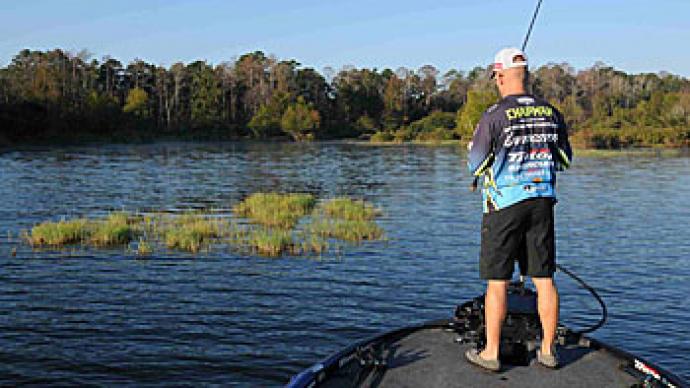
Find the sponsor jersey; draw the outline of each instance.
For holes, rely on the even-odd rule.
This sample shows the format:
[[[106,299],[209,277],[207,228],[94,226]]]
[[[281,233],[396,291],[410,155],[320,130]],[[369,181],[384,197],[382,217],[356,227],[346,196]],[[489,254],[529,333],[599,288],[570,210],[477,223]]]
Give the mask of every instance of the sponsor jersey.
[[[544,100],[530,95],[509,95],[485,111],[475,130],[472,141],[469,146],[468,165],[471,173],[477,176],[484,175],[483,194],[484,211],[499,210],[529,198],[542,197],[555,197],[556,171],[568,168],[572,158],[572,150],[568,140],[566,126],[560,112]]]

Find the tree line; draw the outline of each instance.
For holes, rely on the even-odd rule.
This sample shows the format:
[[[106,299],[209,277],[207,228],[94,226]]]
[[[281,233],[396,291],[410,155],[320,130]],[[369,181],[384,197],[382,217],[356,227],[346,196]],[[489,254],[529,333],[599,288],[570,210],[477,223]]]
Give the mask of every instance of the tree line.
[[[213,65],[204,61],[177,63],[165,68],[138,59],[125,64],[114,58],[95,59],[86,51],[74,53],[56,49],[49,51],[21,50],[0,73],[0,144],[96,141],[139,141],[160,138],[210,139],[292,139],[298,141],[315,139],[362,138],[385,141],[468,139],[483,110],[498,99],[497,91],[488,76],[490,68],[478,66],[469,71],[451,70],[443,74],[434,66],[426,65],[418,69],[399,68],[378,70],[348,66],[338,70],[326,67],[321,73],[292,60],[279,60],[260,51],[244,54],[235,60]],[[577,71],[567,64],[548,64],[531,71],[530,88],[535,94],[546,98],[563,112],[575,140],[587,146],[614,147],[633,145],[688,145],[690,137],[690,81],[683,77],[666,73],[628,74],[598,62],[590,68]]]

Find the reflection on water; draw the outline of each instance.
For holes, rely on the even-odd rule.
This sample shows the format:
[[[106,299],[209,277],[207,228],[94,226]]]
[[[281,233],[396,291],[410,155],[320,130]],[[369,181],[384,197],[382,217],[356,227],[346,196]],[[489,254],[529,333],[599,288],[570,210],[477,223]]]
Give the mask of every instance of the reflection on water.
[[[0,156],[0,383],[70,384],[97,383],[236,383],[240,385],[279,385],[302,368],[356,340],[387,329],[450,315],[455,304],[482,292],[477,270],[480,212],[479,196],[468,192],[464,156],[457,148],[377,147],[342,144],[225,144],[167,144],[147,146],[82,147],[8,152]],[[610,310],[610,321],[595,336],[659,363],[690,379],[690,315],[682,302],[688,289],[690,246],[685,228],[690,224],[688,158],[649,157],[580,159],[560,181],[561,200],[557,208],[558,260],[600,290]],[[346,195],[364,198],[385,209],[381,223],[391,241],[348,248],[342,257],[330,254],[318,259],[269,259],[212,252],[198,256],[172,252],[141,261],[120,248],[106,251],[34,252],[18,244],[20,231],[44,220],[85,215],[96,216],[114,209],[137,210],[228,209],[248,194],[257,191],[310,192],[320,197]],[[598,319],[597,303],[560,274],[564,321],[574,326],[585,325]],[[18,247],[16,258],[10,255],[12,247]]]

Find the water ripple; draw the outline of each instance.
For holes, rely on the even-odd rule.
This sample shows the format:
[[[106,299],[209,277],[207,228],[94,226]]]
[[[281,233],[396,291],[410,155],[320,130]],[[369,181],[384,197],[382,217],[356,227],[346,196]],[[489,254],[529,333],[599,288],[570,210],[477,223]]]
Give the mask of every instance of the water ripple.
[[[480,211],[478,196],[467,192],[464,155],[454,148],[400,147],[365,147],[341,144],[170,144],[147,146],[69,147],[61,149],[16,151],[0,155],[0,199],[0,377],[0,385],[125,385],[220,384],[234,386],[278,386],[294,373],[351,342],[385,330],[451,314],[455,304],[483,292],[477,269]],[[683,304],[690,276],[690,243],[683,228],[690,223],[690,208],[680,204],[690,188],[689,158],[581,159],[560,181],[561,200],[557,208],[558,259],[598,289],[609,306],[610,320],[595,336],[658,363],[690,379],[689,313]],[[100,214],[115,209],[228,209],[248,193],[262,190],[312,192],[320,197],[347,195],[370,199],[385,211],[381,221],[390,241],[349,247],[341,257],[331,253],[320,258],[267,259],[216,252],[196,256],[168,251],[143,261],[120,249],[97,252],[81,249],[69,252],[33,251],[19,245],[20,232],[45,219]],[[598,305],[570,280],[559,274],[564,321],[578,328],[597,321]],[[17,258],[8,255],[17,246]]]

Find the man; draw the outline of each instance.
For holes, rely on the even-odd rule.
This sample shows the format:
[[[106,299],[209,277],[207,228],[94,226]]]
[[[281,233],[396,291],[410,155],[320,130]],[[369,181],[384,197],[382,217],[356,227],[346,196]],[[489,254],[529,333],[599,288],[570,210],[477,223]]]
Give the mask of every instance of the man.
[[[553,280],[555,267],[554,217],[556,171],[569,167],[572,155],[563,118],[557,110],[547,102],[526,92],[527,73],[527,55],[517,48],[506,48],[497,53],[493,67],[493,75],[502,99],[485,111],[476,128],[469,150],[468,163],[471,173],[478,177],[484,175],[483,196],[484,210],[481,233],[480,276],[488,282],[485,303],[486,345],[482,351],[471,349],[465,355],[470,362],[493,371],[500,371],[499,350],[501,329],[507,308],[507,288],[514,269],[514,259],[520,259],[521,266],[532,279],[538,294],[538,310],[543,329],[541,347],[537,351],[538,362],[554,369],[559,365],[554,343],[558,320],[559,302],[558,293]]]

